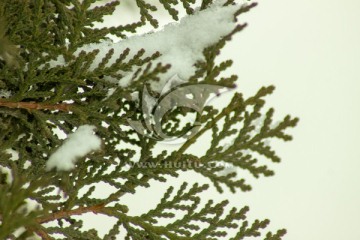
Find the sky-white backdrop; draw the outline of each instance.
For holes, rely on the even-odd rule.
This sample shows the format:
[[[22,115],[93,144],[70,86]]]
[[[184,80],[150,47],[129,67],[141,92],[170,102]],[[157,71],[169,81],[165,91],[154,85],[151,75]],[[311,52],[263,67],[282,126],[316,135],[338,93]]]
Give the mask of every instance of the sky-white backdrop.
[[[276,144],[276,150],[283,160],[281,164],[275,166],[276,176],[253,181],[253,191],[245,193],[218,195],[212,189],[205,198],[229,199],[233,206],[249,205],[251,209],[249,216],[253,218],[270,218],[272,229],[287,228],[288,232],[284,240],[360,240],[360,0],[354,0],[305,0],[301,1],[289,0],[259,1],[259,6],[239,19],[249,23],[248,28],[237,35],[222,52],[222,59],[234,59],[234,64],[229,73],[236,73],[239,77],[239,90],[247,95],[253,94],[260,86],[273,84],[277,89],[266,104],[275,108],[277,117],[290,113],[301,118],[298,127],[290,132],[295,136],[293,142],[282,144]],[[167,188],[163,185],[156,185],[153,189],[141,190],[136,198],[129,196],[128,201],[133,208],[132,213],[141,213],[158,202],[160,196]],[[189,174],[179,179],[173,179],[166,186],[183,181],[204,181]],[[107,23],[115,24],[126,15],[110,17]]]
[[[277,169],[277,175],[270,180],[258,181],[253,191],[247,196],[253,210],[268,216],[275,225],[284,226],[289,230],[285,240],[355,240],[360,239],[360,154],[359,150],[360,144],[360,1],[352,0],[337,1],[333,0],[300,1],[288,0],[260,1],[260,5],[245,17],[250,27],[237,36],[236,40],[228,46],[228,54],[234,53],[231,47],[238,52],[234,66],[245,89],[252,89],[264,84],[274,84],[277,88],[271,102],[279,112],[289,112],[300,117],[300,124],[293,132],[295,138],[292,143],[282,145],[278,152],[282,157],[283,161]]]

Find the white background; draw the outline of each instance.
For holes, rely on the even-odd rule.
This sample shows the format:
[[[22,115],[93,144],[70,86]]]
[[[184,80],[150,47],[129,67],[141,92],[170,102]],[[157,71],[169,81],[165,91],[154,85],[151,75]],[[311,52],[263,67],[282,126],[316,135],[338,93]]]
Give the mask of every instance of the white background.
[[[284,160],[277,169],[275,178],[258,181],[252,192],[248,194],[248,201],[253,210],[270,218],[275,225],[284,226],[288,229],[287,240],[356,240],[360,239],[360,151],[360,1],[350,0],[338,1],[330,0],[303,1],[273,0],[263,1],[246,17],[249,27],[228,46],[228,54],[234,53],[231,47],[237,50],[235,66],[245,89],[252,89],[264,84],[274,84],[277,89],[273,95],[271,104],[281,113],[290,113],[300,117],[300,122],[297,128],[293,131],[294,141],[289,144],[284,144],[277,150]]]

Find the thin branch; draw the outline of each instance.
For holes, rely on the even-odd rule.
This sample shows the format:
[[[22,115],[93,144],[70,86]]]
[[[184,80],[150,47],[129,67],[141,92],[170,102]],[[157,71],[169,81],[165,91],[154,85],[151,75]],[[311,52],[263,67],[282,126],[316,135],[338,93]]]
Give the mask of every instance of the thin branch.
[[[0,107],[14,108],[18,109],[37,110],[57,110],[65,112],[70,112],[73,104],[67,104],[63,103],[59,104],[48,104],[33,102],[12,102],[4,101],[0,100]]]
[[[56,212],[55,212],[47,216],[43,217],[37,219],[37,222],[40,224],[48,222],[59,219],[68,218],[75,215],[81,215],[85,213],[92,212],[98,214],[96,213],[101,213],[102,210],[105,206],[105,204],[101,203],[103,204],[99,204],[91,206],[85,207],[81,207],[71,210],[65,211],[67,210],[63,210]]]
[[[23,235],[19,236],[19,239],[23,239],[28,236],[30,235],[28,234],[34,234],[34,233],[40,237],[41,237],[42,240],[50,240],[52,239],[48,234],[42,227],[40,224],[36,224],[35,226],[31,226],[25,227],[26,231],[21,234]]]
[[[193,136],[190,138],[176,151],[175,156],[173,161],[176,162],[181,158],[181,156],[197,139],[210,129],[221,119],[232,112],[234,109],[239,107],[239,105],[234,105],[226,108],[220,113],[211,121],[207,123],[204,127]]]
[[[51,240],[51,238],[44,230],[40,229],[39,229],[34,232],[44,240]]]

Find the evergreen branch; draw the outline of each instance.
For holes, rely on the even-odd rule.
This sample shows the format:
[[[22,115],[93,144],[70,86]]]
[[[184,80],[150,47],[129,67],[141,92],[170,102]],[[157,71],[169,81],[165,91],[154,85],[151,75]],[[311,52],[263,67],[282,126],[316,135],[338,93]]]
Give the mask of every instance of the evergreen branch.
[[[29,230],[28,228],[27,231],[32,232],[36,233],[39,236],[44,240],[50,240],[52,239],[45,230],[38,228],[40,229],[34,229],[34,231],[31,231],[31,228],[30,231]]]
[[[181,155],[201,136],[206,132],[211,129],[224,117],[232,113],[235,109],[240,107],[243,106],[250,105],[256,103],[256,100],[266,95],[272,93],[275,87],[271,86],[266,88],[266,87],[261,88],[255,96],[248,99],[244,102],[238,101],[239,102],[234,101],[241,96],[238,94],[234,96],[232,103],[222,110],[222,112],[220,113],[209,122],[199,131],[192,137],[185,142],[176,152],[174,158],[175,162],[179,160]]]
[[[187,237],[179,236],[169,231],[170,230],[165,227],[159,226],[154,226],[151,224],[147,223],[144,221],[139,217],[130,217],[124,214],[114,214],[110,213],[109,215],[117,217],[142,228],[148,233],[151,234],[155,234],[159,236],[165,236],[172,240],[191,240],[192,238]]]
[[[169,231],[165,227],[153,226],[143,221],[141,217],[131,217],[117,211],[113,211],[112,208],[106,207],[105,208],[105,204],[100,204],[92,206],[84,207],[80,207],[72,210],[66,211],[64,210],[56,212],[48,216],[38,218],[36,221],[40,224],[46,223],[48,222],[65,218],[69,218],[76,215],[80,215],[91,212],[96,214],[101,213],[109,216],[113,216],[118,218],[124,222],[131,223],[137,225],[141,227],[148,232],[152,232],[160,235],[164,235],[172,239],[177,240],[190,240],[191,238],[184,237],[180,237],[174,234]],[[37,233],[42,236],[49,236],[43,231],[37,230]],[[43,239],[48,239],[47,237]]]
[[[47,216],[41,217],[35,220],[39,223],[40,224],[41,224],[60,219],[67,218],[68,218],[75,215],[80,215],[91,212],[97,214],[97,213],[101,213],[105,207],[105,204],[98,204],[96,205],[84,207],[80,207],[72,210],[63,210],[55,212]]]
[[[278,163],[280,159],[265,141],[275,138],[287,141],[292,139],[284,130],[297,124],[297,120],[288,116],[276,126],[272,126],[273,109],[268,111],[259,132],[255,123],[265,114],[260,111],[265,102],[262,97],[273,91],[273,87],[263,88],[254,96],[244,101],[241,94],[236,94],[231,103],[220,112],[208,106],[196,118],[204,127],[170,155],[166,150],[155,156],[157,142],[142,135],[129,127],[128,119],[140,120],[144,114],[133,96],[147,84],[153,83],[161,88],[164,76],[174,70],[186,67],[168,59],[166,47],[155,49],[146,41],[135,42],[142,36],[127,39],[117,46],[110,40],[109,36],[127,37],[128,33],[137,33],[138,28],[149,23],[154,27],[158,26],[155,13],[161,5],[175,21],[179,19],[179,6],[186,11],[190,19],[198,19],[189,29],[175,38],[183,38],[184,47],[192,30],[202,32],[202,21],[212,20],[207,8],[226,13],[213,17],[229,22],[226,32],[219,31],[219,37],[207,44],[200,44],[203,33],[193,40],[201,45],[196,52],[190,45],[191,55],[200,55],[191,64],[194,75],[186,77],[190,84],[201,83],[235,87],[236,76],[220,77],[222,72],[232,65],[232,61],[215,62],[220,51],[233,35],[244,28],[247,24],[237,24],[237,16],[251,9],[255,4],[237,6],[234,0],[224,1],[224,6],[214,5],[214,0],[158,0],[152,5],[143,0],[134,1],[140,11],[141,20],[130,24],[111,27],[94,28],[96,22],[102,22],[105,16],[114,12],[120,1],[112,1],[108,4],[97,4],[95,0],[75,0],[23,1],[3,0],[0,6],[0,34],[0,170],[12,170],[11,174],[0,173],[0,238],[13,238],[25,239],[34,233],[43,239],[53,239],[58,233],[68,239],[80,240],[100,240],[99,233],[94,229],[84,231],[82,220],[76,220],[88,213],[99,214],[116,218],[117,222],[103,239],[115,239],[121,228],[127,230],[125,239],[201,239],[211,240],[222,239],[227,235],[225,228],[237,229],[238,233],[233,239],[241,239],[251,236],[260,236],[260,231],[268,225],[268,220],[247,223],[245,214],[249,208],[231,209],[229,213],[225,213],[226,201],[216,203],[209,201],[201,208],[201,193],[208,188],[196,184],[189,188],[184,183],[173,195],[174,187],[169,188],[156,207],[140,216],[129,216],[127,206],[119,204],[125,195],[137,192],[140,187],[151,187],[152,181],[166,182],[169,176],[177,177],[180,170],[189,171],[196,164],[224,162],[251,173],[255,177],[273,175],[266,165],[259,165],[252,153]],[[104,141],[100,151],[77,158],[75,168],[68,172],[47,172],[45,168],[47,162],[64,140],[56,131],[61,131],[67,136],[84,124],[93,125],[96,129],[96,135]],[[224,184],[233,191],[238,189],[249,190],[250,186],[234,172],[220,176],[221,167],[210,168],[196,168],[195,172],[208,178],[220,193]],[[176,109],[164,117],[165,133],[185,136],[191,124],[181,127],[181,118],[192,111],[184,109]],[[207,132],[212,132],[211,148],[202,156],[186,154],[187,150]],[[94,197],[100,184],[107,184],[115,188],[106,198]],[[39,208],[29,213],[22,211],[26,200],[34,201]],[[266,240],[279,240],[285,233],[284,229],[273,233],[267,233]],[[188,57],[173,53],[171,57],[186,64]],[[235,139],[227,148],[222,146],[224,140],[231,137]],[[183,164],[181,168],[168,168],[169,162]],[[16,237],[15,231],[23,226],[27,231]],[[138,42],[143,49],[134,49]],[[208,30],[213,30],[213,24],[209,24]],[[175,49],[172,41],[168,48]],[[168,223],[160,223],[160,218]],[[64,161],[69,159],[64,155]]]
[[[33,102],[18,102],[2,101],[0,98],[0,107],[14,108],[18,109],[35,110],[56,110],[65,112],[69,112],[72,110],[73,104],[59,103],[61,104],[49,104]]]

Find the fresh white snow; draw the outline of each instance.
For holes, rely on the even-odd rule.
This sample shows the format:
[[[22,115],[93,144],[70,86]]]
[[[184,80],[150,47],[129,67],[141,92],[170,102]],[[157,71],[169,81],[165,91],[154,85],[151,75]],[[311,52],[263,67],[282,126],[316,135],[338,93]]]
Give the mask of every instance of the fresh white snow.
[[[54,168],[60,171],[65,171],[72,170],[75,166],[76,160],[87,155],[88,154],[101,148],[101,139],[96,135],[94,133],[95,126],[89,125],[82,125],[73,133],[68,135],[68,137],[65,141],[50,157],[46,164],[46,168],[48,171]]]
[[[166,73],[162,75],[159,83],[153,82],[152,86],[156,91],[160,92],[167,81],[176,74],[182,79],[186,80],[194,74],[196,69],[193,65],[198,61],[204,60],[202,51],[206,48],[216,43],[223,37],[231,32],[235,27],[237,23],[234,19],[234,13],[239,9],[240,5],[235,5],[223,6],[224,0],[217,1],[207,9],[196,12],[192,15],[187,16],[183,18],[178,22],[168,24],[162,30],[141,35],[133,36],[115,43],[109,40],[94,44],[89,44],[77,50],[78,55],[81,51],[90,52],[98,48],[100,51],[93,62],[90,69],[95,69],[111,48],[114,49],[114,54],[106,66],[111,66],[126,48],[130,48],[130,53],[126,59],[131,59],[139,50],[144,49],[145,53],[143,57],[149,56],[158,51],[161,55],[157,60],[153,61],[153,67],[158,63],[171,64],[171,69]],[[116,80],[122,88],[130,84],[134,72],[140,67],[135,66],[129,72],[122,72],[123,78],[119,80]],[[58,60],[53,62],[51,65],[64,64],[63,59],[61,56]],[[106,77],[110,81],[115,81],[110,77]]]
[[[11,92],[6,90],[0,89],[0,98],[9,98],[11,96]]]

